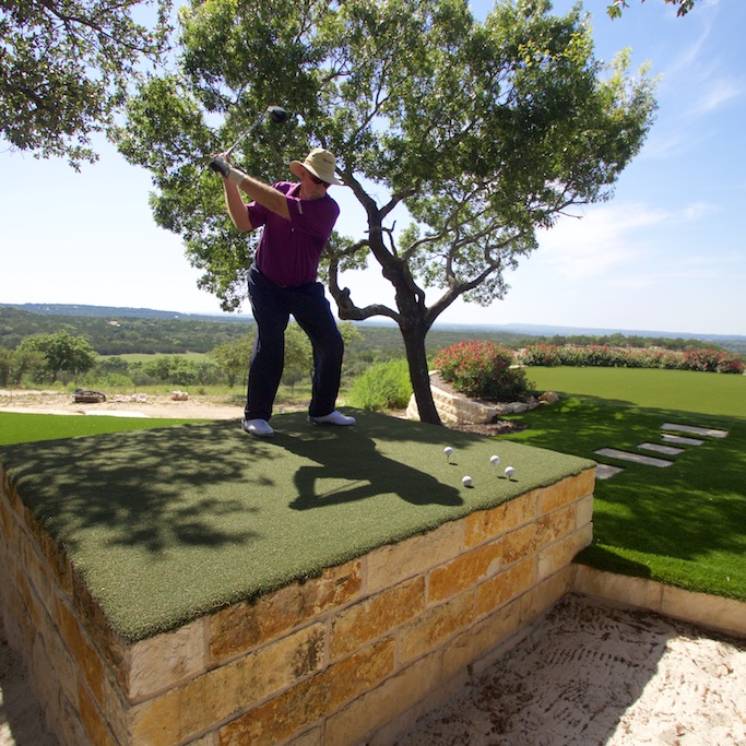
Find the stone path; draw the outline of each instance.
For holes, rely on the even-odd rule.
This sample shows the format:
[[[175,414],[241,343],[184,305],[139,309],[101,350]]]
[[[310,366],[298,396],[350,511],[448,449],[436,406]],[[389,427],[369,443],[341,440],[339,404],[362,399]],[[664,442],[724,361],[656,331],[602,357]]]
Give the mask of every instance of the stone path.
[[[612,448],[603,448],[594,452],[595,454],[625,461],[638,463],[659,468],[663,468],[672,466],[674,462]]]
[[[678,425],[670,423],[664,423],[660,429],[687,433],[714,438],[724,438],[728,436],[728,431],[718,429],[695,426],[683,425]]]
[[[684,445],[698,446],[703,444],[705,441],[698,439],[696,439],[664,433],[661,436],[663,440],[670,443],[674,443]]]
[[[685,449],[678,448],[657,444],[644,442],[637,446],[639,449],[648,450],[668,455],[678,455],[684,452]]]
[[[639,450],[656,452],[668,456],[676,456],[687,450],[676,446],[700,446],[707,441],[676,434],[682,432],[691,435],[698,435],[710,438],[722,438],[727,437],[729,431],[690,425],[679,425],[672,423],[662,423],[661,430],[661,439],[666,443],[675,445],[667,445],[645,442],[636,445]],[[674,462],[628,451],[612,448],[602,448],[594,452],[595,455],[604,456],[618,460],[638,463],[659,468],[671,467]],[[610,479],[623,469],[604,464],[598,464],[596,474],[598,479]]]
[[[603,480],[608,479],[623,471],[623,469],[619,467],[615,467],[607,464],[599,463],[596,467],[596,478]]]
[[[655,745],[742,746],[746,741],[746,642],[710,636],[694,627],[651,614],[597,604],[582,596],[571,595],[559,602],[510,652],[477,669],[471,683],[453,692],[448,704],[424,716],[396,742],[398,746],[625,746]]]

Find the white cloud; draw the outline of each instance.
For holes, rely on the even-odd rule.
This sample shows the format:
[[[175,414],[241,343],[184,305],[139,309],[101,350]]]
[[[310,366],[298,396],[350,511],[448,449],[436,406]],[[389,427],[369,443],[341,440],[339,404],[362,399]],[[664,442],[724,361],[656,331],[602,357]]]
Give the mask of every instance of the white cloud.
[[[683,208],[682,213],[682,219],[688,222],[694,222],[703,218],[721,211],[720,206],[705,202],[695,202]]]
[[[639,204],[606,206],[589,209],[581,219],[563,217],[552,230],[540,232],[539,239],[542,250],[546,251],[546,259],[563,278],[581,279],[601,276],[626,265],[630,265],[644,253],[645,239],[639,235],[639,230],[664,223],[671,215],[665,211]]]
[[[720,78],[704,85],[705,90],[704,93],[692,109],[692,113],[700,115],[708,113],[720,107],[735,98],[739,97],[743,92],[743,88],[740,83],[732,79]]]

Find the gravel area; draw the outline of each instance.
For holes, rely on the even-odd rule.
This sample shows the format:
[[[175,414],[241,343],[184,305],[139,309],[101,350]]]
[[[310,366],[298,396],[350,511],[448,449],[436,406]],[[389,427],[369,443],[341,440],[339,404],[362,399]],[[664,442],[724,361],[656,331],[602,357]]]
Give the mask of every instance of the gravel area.
[[[639,746],[646,744],[674,746],[743,746],[746,742],[746,642],[716,636],[689,625],[648,613],[601,605],[579,595],[568,595],[548,612],[513,649],[488,665],[446,705],[421,718],[411,730],[397,740],[397,746],[593,746]]]

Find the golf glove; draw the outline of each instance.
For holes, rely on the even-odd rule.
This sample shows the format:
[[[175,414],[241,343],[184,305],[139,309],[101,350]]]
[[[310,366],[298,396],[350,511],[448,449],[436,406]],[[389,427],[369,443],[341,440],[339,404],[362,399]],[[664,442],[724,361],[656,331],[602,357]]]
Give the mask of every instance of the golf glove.
[[[209,162],[209,167],[214,171],[230,181],[238,185],[244,180],[245,176],[241,171],[235,168],[222,157],[215,157]]]

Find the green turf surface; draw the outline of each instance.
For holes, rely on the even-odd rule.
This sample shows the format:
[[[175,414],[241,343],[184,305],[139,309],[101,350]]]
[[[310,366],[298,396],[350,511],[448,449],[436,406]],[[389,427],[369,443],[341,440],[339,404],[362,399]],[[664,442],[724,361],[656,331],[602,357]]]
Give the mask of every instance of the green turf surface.
[[[746,376],[742,375],[654,369],[575,367],[530,367],[526,369],[528,377],[539,390],[552,389],[556,391],[593,396],[641,406],[707,414],[746,417]]]
[[[235,423],[224,422],[4,447],[0,453],[23,499],[53,535],[61,540],[118,633],[133,641],[179,625],[203,613],[318,573],[325,567],[344,562],[374,548],[426,530],[592,466],[590,461],[511,443],[497,444],[489,439],[376,414],[360,413],[356,428],[311,427],[302,414],[281,415],[273,419],[278,437],[266,442],[243,434]],[[517,469],[514,481],[500,478],[488,459],[496,451]],[[475,480],[473,489],[462,487],[461,477],[468,472]],[[442,451],[446,444],[456,449],[449,466]]]
[[[0,412],[0,446],[14,444],[115,432],[159,428],[166,426],[184,424],[196,421],[190,420],[143,418],[133,418],[101,416],[81,416],[10,413]]]
[[[596,459],[625,469],[611,479],[596,481],[594,513],[594,542],[577,560],[603,569],[650,578],[684,588],[746,600],[746,418],[702,414],[703,399],[693,399],[690,392],[710,383],[717,388],[724,381],[742,388],[745,378],[701,373],[688,374],[682,378],[679,371],[656,371],[667,400],[677,408],[640,406],[632,401],[648,403],[652,394],[641,387],[640,370],[577,369],[573,377],[567,369],[545,369],[542,385],[559,391],[565,386],[575,391],[582,384],[586,392],[593,392],[610,398],[570,395],[558,404],[511,418],[526,423],[530,429],[503,438]],[[674,466],[660,469],[593,455],[595,450],[608,446],[663,458],[669,457],[635,448],[642,442],[662,443],[660,426],[665,422],[709,426],[730,431],[726,439],[706,439],[702,446],[682,446],[685,452],[672,458]],[[740,411],[744,398],[732,400],[730,409]],[[724,390],[719,388],[709,401],[716,401]],[[727,408],[723,402],[712,409]]]

